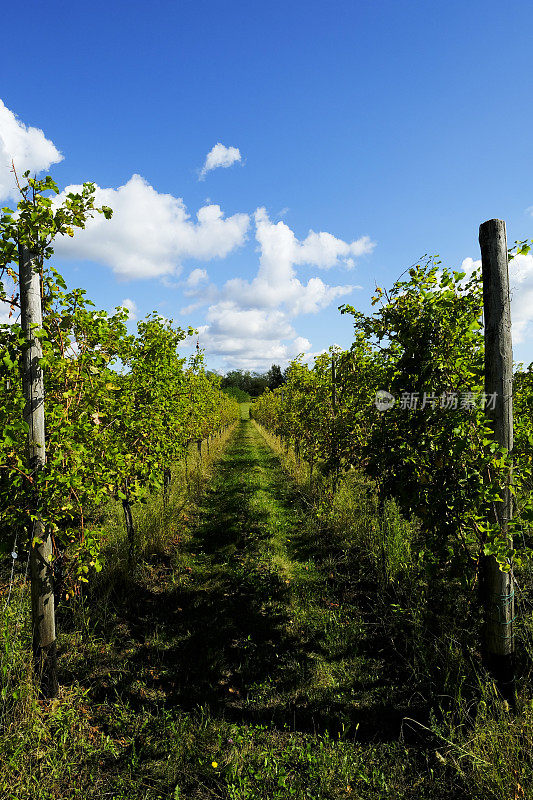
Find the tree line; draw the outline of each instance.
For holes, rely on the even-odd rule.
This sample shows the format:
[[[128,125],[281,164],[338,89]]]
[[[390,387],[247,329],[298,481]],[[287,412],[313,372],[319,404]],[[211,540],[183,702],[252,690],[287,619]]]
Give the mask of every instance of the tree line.
[[[283,371],[280,366],[276,364],[272,364],[268,371],[263,373],[240,370],[233,370],[226,373],[221,380],[221,386],[225,393],[233,397],[240,402],[245,402],[258,397],[267,389],[273,391],[282,385],[286,378],[287,370]]]

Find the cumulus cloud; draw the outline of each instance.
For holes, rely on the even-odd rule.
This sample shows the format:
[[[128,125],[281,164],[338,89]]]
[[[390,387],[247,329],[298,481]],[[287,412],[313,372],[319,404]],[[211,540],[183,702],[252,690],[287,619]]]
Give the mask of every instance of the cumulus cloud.
[[[365,236],[348,244],[328,233],[316,233],[312,231],[300,242],[288,225],[281,221],[273,224],[263,207],[255,212],[256,236],[260,249],[260,260],[258,273],[251,282],[235,278],[225,285],[225,293],[244,306],[273,307],[283,304],[290,314],[314,313],[328,306],[336,299],[353,291],[357,287],[351,284],[332,286],[325,284],[320,277],[312,277],[305,285],[297,278],[296,266],[305,264],[325,269],[335,266],[344,266],[350,270],[353,266],[353,258],[371,253],[376,244]]]
[[[260,252],[259,267],[255,279],[248,281],[238,278],[227,281],[220,291],[217,301],[207,310],[207,324],[202,332],[202,341],[208,352],[225,357],[226,365],[246,368],[251,364],[266,366],[276,360],[285,363],[300,353],[306,353],[311,346],[308,340],[298,335],[291,322],[298,315],[316,313],[341,297],[351,293],[357,287],[352,284],[328,285],[318,277],[312,277],[305,284],[297,277],[296,266],[306,264],[326,270],[334,266],[353,267],[353,258],[370,253],[375,245],[367,236],[349,243],[338,239],[331,234],[310,232],[301,242],[284,222],[273,223],[263,207],[255,213],[256,237]]]
[[[51,141],[46,138],[42,130],[25,124],[0,100],[0,198],[10,198],[18,200],[18,192],[13,174],[11,170],[13,161],[19,177],[27,170],[34,174],[47,170],[52,164],[57,163],[64,158]]]
[[[109,206],[114,210],[111,221],[98,214],[88,222],[85,229],[76,231],[73,238],[67,237],[55,240],[54,248],[58,256],[96,261],[110,266],[118,277],[124,279],[157,277],[180,274],[182,261],[191,258],[206,260],[224,257],[244,243],[249,225],[249,215],[240,212],[226,218],[219,205],[212,204],[201,207],[193,221],[182,199],[158,192],[140,175],[134,174],[126,184],[116,189],[96,187],[96,204]],[[81,186],[68,186],[55,202],[60,204],[69,192],[81,191]]]
[[[523,343],[527,337],[533,317],[533,254],[515,256],[509,263],[509,279],[511,303],[511,309],[513,344]],[[463,260],[462,269],[469,277],[476,268],[481,268],[481,260],[475,260],[469,257]]]
[[[208,272],[204,269],[197,268],[192,270],[188,276],[186,282],[186,288],[196,290],[201,285],[205,283],[208,279]]]
[[[20,321],[20,312],[18,308],[11,310],[9,305],[1,300],[0,302],[0,325],[5,324],[10,325]]]
[[[283,312],[279,310],[269,311],[254,308],[250,309],[239,308],[236,304],[230,301],[223,301],[209,308],[207,316],[207,321],[209,325],[210,334],[214,336],[220,335],[238,337],[244,332],[244,339],[260,337],[263,341],[269,341],[281,338],[285,339],[294,335],[294,329]]]
[[[6,274],[4,274],[2,280],[3,287],[6,299],[0,299],[0,324],[13,324],[16,322],[20,322],[20,309],[16,306],[11,307],[11,300],[15,300],[15,302],[19,302],[18,296],[19,294],[18,286],[16,286],[11,278]]]
[[[308,340],[297,335],[286,314],[279,310],[269,311],[262,309],[243,309],[228,301],[224,301],[211,307],[207,314],[207,324],[199,329],[200,341],[210,355],[222,357],[227,365],[247,369],[266,368],[274,362],[283,364],[311,346]]]
[[[204,165],[200,171],[199,176],[199,180],[204,180],[207,173],[218,168],[227,168],[231,166],[235,163],[241,161],[241,155],[239,149],[235,147],[227,147],[218,142],[207,155]]]
[[[179,313],[184,316],[187,316],[206,305],[205,301],[198,301],[190,304],[179,309]]]
[[[183,290],[183,294],[194,301],[179,310],[182,315],[188,315],[202,307],[214,302],[219,298],[220,294],[218,289],[214,284],[210,283],[208,274],[205,269],[196,268],[190,272],[186,279],[182,284]]]
[[[137,317],[138,308],[136,304],[133,300],[129,298],[125,298],[120,305],[126,308],[128,312],[129,316],[129,321],[136,321]]]
[[[256,236],[261,246],[263,269],[270,269],[273,260],[279,260],[280,265],[283,269],[288,261],[295,264],[307,264],[327,269],[336,266],[343,265],[350,268],[354,266],[353,258],[371,253],[376,245],[368,236],[364,236],[350,243],[344,241],[326,232],[317,233],[311,230],[303,241],[297,239],[294,233],[287,224],[282,221],[272,223],[264,207],[256,209],[255,218],[257,232]]]
[[[511,298],[511,313],[512,319],[513,341],[518,344],[523,342],[531,331],[530,325],[533,320],[533,255],[518,255],[509,263],[509,274]]]

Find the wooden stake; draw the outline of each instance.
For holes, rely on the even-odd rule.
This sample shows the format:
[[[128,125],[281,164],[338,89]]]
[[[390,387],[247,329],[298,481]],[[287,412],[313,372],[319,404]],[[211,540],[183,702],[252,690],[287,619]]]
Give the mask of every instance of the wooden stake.
[[[512,400],[513,366],[506,230],[505,221],[493,219],[480,225],[479,238],[482,260],[485,337],[485,390],[487,397],[496,396],[493,410],[487,403],[487,416],[493,430],[494,440],[510,452],[513,446],[513,415]],[[481,582],[484,606],[484,653],[486,665],[493,675],[502,694],[508,700],[514,698],[514,589],[512,572],[502,572],[494,556],[483,557]],[[512,517],[512,499],[508,481],[502,488],[502,501],[494,505],[491,521],[500,525],[503,536],[508,536],[508,524]]]
[[[131,570],[133,566],[135,551],[135,529],[129,496],[122,500],[122,505],[124,514],[126,531],[128,542],[128,566]]]
[[[44,390],[43,373],[39,361],[42,357],[42,348],[39,340],[35,335],[35,329],[42,329],[41,281],[37,266],[37,255],[20,244],[19,249],[19,272],[22,328],[29,346],[23,351],[23,389],[25,400],[24,419],[28,425],[28,465],[35,482],[46,461]],[[55,697],[58,690],[56,655],[56,640],[52,561],[52,543],[50,533],[46,531],[39,514],[39,497],[37,489],[33,495],[30,509],[35,515],[30,543],[32,622],[32,633],[34,666],[40,685],[41,694],[46,697]]]
[[[339,476],[340,467],[339,463],[337,441],[337,428],[336,421],[337,407],[336,384],[336,373],[335,352],[332,352],[331,357],[331,373],[332,395],[332,451],[334,472],[333,485],[333,491],[335,494]]]
[[[335,357],[335,353],[332,353],[331,362],[331,372],[332,394],[332,402],[333,418],[336,414],[336,372]]]

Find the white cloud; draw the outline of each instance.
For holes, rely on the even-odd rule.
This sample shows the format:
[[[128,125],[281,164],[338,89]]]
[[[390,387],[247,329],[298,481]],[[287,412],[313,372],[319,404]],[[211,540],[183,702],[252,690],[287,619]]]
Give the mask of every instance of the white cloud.
[[[509,263],[509,277],[511,300],[511,311],[513,338],[513,343],[523,343],[531,331],[530,327],[533,320],[533,254],[515,256]]]
[[[186,285],[188,289],[197,289],[200,285],[205,283],[208,279],[208,272],[204,269],[196,268],[189,274],[186,281]]]
[[[179,310],[179,313],[184,316],[187,316],[191,314],[195,311],[204,306],[206,303],[202,301],[198,301],[183,307]]]
[[[216,286],[209,282],[209,276],[205,269],[196,268],[192,270],[183,284],[183,293],[186,297],[193,298],[193,302],[179,310],[181,314],[187,315],[202,307],[215,302],[219,297],[220,293]]]
[[[282,269],[286,269],[287,262],[295,264],[307,264],[323,268],[329,268],[343,264],[349,267],[353,267],[353,257],[359,257],[372,252],[375,246],[368,236],[364,236],[350,243],[345,242],[326,232],[317,233],[311,230],[305,240],[299,241],[287,224],[281,221],[274,224],[270,220],[265,208],[258,208],[255,214],[255,219],[257,231],[257,238],[261,246],[263,270],[270,270],[274,261],[277,261]]]
[[[256,276],[251,282],[238,278],[227,281],[222,288],[216,301],[207,311],[207,325],[202,333],[202,341],[208,353],[225,357],[227,366],[248,368],[251,364],[267,366],[274,361],[285,363],[300,353],[307,353],[312,345],[308,340],[298,335],[292,324],[292,319],[298,315],[318,312],[340,297],[351,293],[356,287],[352,285],[327,285],[318,277],[313,277],[303,284],[297,276],[296,265],[305,264],[325,269],[336,265],[351,268],[353,258],[372,251],[374,244],[367,236],[348,244],[328,233],[311,233],[301,242],[284,222],[272,223],[263,207],[255,213],[256,235],[260,250],[259,268]]]
[[[220,206],[213,204],[204,206],[197,211],[196,222],[192,220],[182,199],[158,192],[141,176],[134,174],[126,184],[116,189],[96,187],[96,205],[108,205],[114,210],[111,221],[98,214],[88,222],[85,230],[77,230],[73,238],[64,237],[55,241],[54,248],[58,256],[96,261],[110,266],[118,277],[125,279],[158,277],[179,274],[183,260],[190,258],[206,260],[224,257],[244,243],[249,225],[249,216],[241,212],[225,218]],[[55,202],[61,203],[68,192],[82,191],[80,186],[68,186]]]
[[[509,263],[509,279],[511,302],[511,311],[513,344],[522,344],[528,336],[530,325],[533,320],[533,254],[515,256]],[[474,270],[481,267],[481,260],[475,260],[469,257],[463,260],[461,268],[469,277]]]
[[[296,335],[292,326],[284,314],[276,311],[271,312],[255,309],[243,310],[229,304],[221,304],[210,309],[207,316],[208,324],[199,329],[199,337],[200,345],[206,348],[208,355],[222,357],[226,366],[247,369],[266,369],[273,363],[283,364],[300,353],[309,349],[310,345],[309,340]]]
[[[10,307],[6,302],[0,301],[0,325],[5,324],[10,325],[20,321],[20,312],[18,308],[16,308],[11,312]]]
[[[221,336],[239,337],[244,333],[243,339],[245,344],[248,338],[260,338],[264,341],[288,338],[294,336],[294,329],[283,312],[279,310],[269,311],[255,308],[249,309],[242,309],[230,301],[224,301],[210,307],[206,318],[209,325],[209,333],[213,336],[223,335]]]
[[[10,111],[0,99],[0,197],[18,200],[19,198],[14,176],[11,170],[13,161],[20,180],[24,171],[29,170],[33,175],[49,169],[52,164],[60,162],[64,158],[52,142],[46,138],[42,130],[22,123],[11,110]]]
[[[461,266],[460,272],[466,272],[466,278],[469,278],[475,270],[481,267],[481,260],[475,260],[470,257],[463,259]]]
[[[328,233],[316,233],[311,231],[303,241],[299,241],[288,225],[281,221],[273,224],[263,207],[255,212],[256,238],[260,246],[260,262],[257,276],[250,282],[239,279],[229,280],[225,286],[225,295],[245,306],[276,307],[282,303],[290,314],[314,313],[327,306],[337,298],[348,294],[358,287],[351,285],[328,286],[318,277],[310,278],[305,285],[297,278],[295,266],[306,264],[326,269],[336,265],[352,268],[354,257],[370,253],[376,245],[366,236],[349,243],[340,240]]]
[[[293,341],[293,346],[297,351],[305,354],[310,350],[311,344],[309,340],[305,337],[297,336]]]
[[[0,300],[0,324],[13,324],[16,322],[20,322],[20,308],[14,306],[12,310],[10,301],[13,299],[19,304],[19,290],[9,275],[3,274],[2,283],[6,298],[6,300]]]
[[[138,314],[138,308],[136,304],[133,300],[129,298],[125,298],[120,305],[128,310],[129,318],[128,316],[129,321],[136,321]]]
[[[218,168],[226,168],[231,166],[235,163],[241,161],[241,155],[239,149],[235,147],[227,147],[218,142],[207,155],[204,165],[199,174],[199,180],[204,180],[208,172]]]
[[[342,263],[349,268],[353,268],[355,262],[352,256],[357,257],[372,252],[375,245],[367,235],[351,243],[347,243],[326,232],[317,233],[310,231],[306,239],[296,245],[296,254],[295,263],[303,263],[312,264],[320,268],[330,268]]]

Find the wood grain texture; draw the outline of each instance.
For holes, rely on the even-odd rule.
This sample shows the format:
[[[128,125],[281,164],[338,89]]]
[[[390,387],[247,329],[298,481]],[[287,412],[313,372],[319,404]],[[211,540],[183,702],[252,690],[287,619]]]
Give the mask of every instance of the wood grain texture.
[[[513,364],[506,228],[504,220],[492,219],[480,225],[479,238],[482,260],[484,313],[485,361],[485,393],[497,397],[493,408],[487,407],[486,413],[496,442],[512,452],[513,444]],[[495,557],[489,556],[484,559],[482,580],[485,608],[484,647],[488,665],[503,683],[513,682],[512,657],[514,650],[514,589],[512,572],[501,572]],[[491,513],[491,521],[499,525],[503,534],[508,535],[508,523],[512,518],[512,499],[508,484],[501,487],[502,501],[494,504]]]

